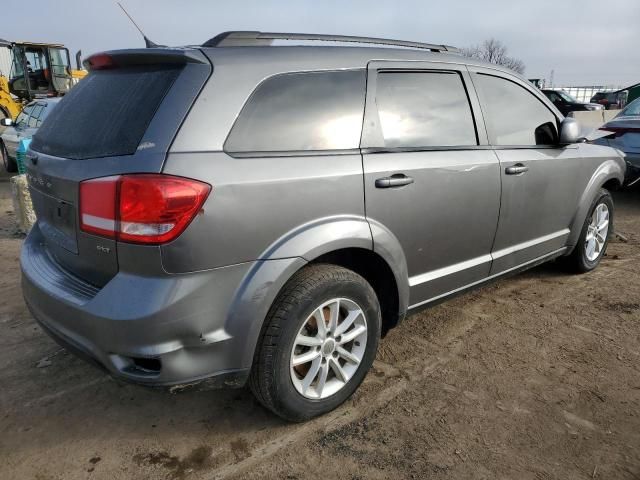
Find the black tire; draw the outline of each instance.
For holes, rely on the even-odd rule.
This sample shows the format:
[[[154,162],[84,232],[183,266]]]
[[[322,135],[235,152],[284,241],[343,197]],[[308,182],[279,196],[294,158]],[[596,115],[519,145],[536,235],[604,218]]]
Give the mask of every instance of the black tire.
[[[18,171],[17,165],[16,161],[10,158],[6,149],[2,141],[0,141],[0,155],[5,171],[9,173],[14,173]]]
[[[298,422],[307,420],[333,410],[350,397],[364,379],[375,358],[381,330],[381,314],[377,297],[371,286],[359,274],[344,268],[327,264],[315,264],[303,268],[290,279],[271,306],[259,339],[248,384],[256,398],[267,408],[286,420]],[[345,298],[356,303],[364,313],[367,327],[366,342],[363,357],[352,377],[334,394],[322,399],[308,399],[295,389],[291,376],[291,354],[297,334],[315,309],[332,298]]]
[[[612,197],[609,191],[605,189],[600,189],[596,198],[589,209],[588,214],[583,225],[579,239],[572,253],[567,257],[565,257],[565,263],[570,270],[576,273],[586,273],[596,268],[599,264],[606,251],[610,237],[614,230],[614,206]],[[609,223],[604,245],[599,254],[595,259],[591,260],[588,259],[585,246],[588,229],[592,215],[595,210],[601,203],[607,206],[609,214]]]

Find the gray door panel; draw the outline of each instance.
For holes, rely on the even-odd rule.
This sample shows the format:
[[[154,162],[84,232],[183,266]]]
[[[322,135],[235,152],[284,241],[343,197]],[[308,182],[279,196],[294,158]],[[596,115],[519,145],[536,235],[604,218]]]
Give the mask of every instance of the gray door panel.
[[[501,213],[493,251],[494,262],[490,273],[495,274],[529,261],[561,248],[565,245],[569,234],[569,228],[582,192],[589,179],[590,171],[581,167],[582,159],[577,148],[573,147],[566,148],[510,149],[496,150],[501,165],[502,190]],[[518,175],[510,175],[506,173],[507,168],[517,164],[526,167],[527,171]]]
[[[495,154],[490,150],[467,150],[463,151],[438,151],[364,154],[365,194],[367,205],[367,217],[383,224],[392,231],[399,241],[407,259],[411,306],[481,279],[488,275],[491,263],[490,253],[498,217],[500,190],[498,164]],[[403,187],[382,189],[375,187],[375,179],[392,175],[399,172],[414,178],[414,183]]]

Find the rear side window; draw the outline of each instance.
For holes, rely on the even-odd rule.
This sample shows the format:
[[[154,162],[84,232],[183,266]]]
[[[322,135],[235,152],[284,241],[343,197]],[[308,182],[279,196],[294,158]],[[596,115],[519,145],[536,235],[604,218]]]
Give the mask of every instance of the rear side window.
[[[34,137],[31,148],[46,154],[73,159],[81,159],[134,154],[148,126],[161,102],[180,72],[180,68],[152,67],[134,67],[114,70],[100,70],[91,73],[70,90],[50,113],[48,119]]]
[[[336,71],[282,74],[269,78],[259,85],[243,108],[225,143],[225,151],[232,153],[306,151],[336,150],[358,148],[361,134],[365,94],[365,70],[351,70],[347,71]]]
[[[422,147],[445,146],[468,146],[477,145],[477,138],[469,101],[460,75],[452,72],[380,72],[377,78],[376,101],[384,143],[384,147]]]
[[[482,108],[489,135],[489,140],[492,145],[505,146],[518,146],[551,145],[557,143],[557,120],[554,114],[544,105],[542,101],[520,85],[503,78],[483,74],[479,74],[473,79],[479,91],[482,102]]]
[[[39,119],[44,107],[45,106],[41,104],[37,104],[33,109],[31,113],[31,115],[28,122],[28,126],[31,127],[35,128],[39,126],[40,125],[39,120]]]
[[[49,114],[55,105],[56,104],[45,104],[43,109],[40,114],[37,122],[36,127],[39,127],[45,119]]]

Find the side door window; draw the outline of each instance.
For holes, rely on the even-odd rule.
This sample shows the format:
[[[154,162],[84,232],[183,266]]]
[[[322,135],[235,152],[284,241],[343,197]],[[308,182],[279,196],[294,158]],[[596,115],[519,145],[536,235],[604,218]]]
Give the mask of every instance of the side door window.
[[[40,125],[40,121],[39,119],[44,108],[44,104],[38,104],[36,105],[35,105],[32,111],[27,124],[29,128],[36,128]]]
[[[33,109],[35,105],[29,105],[24,108],[17,118],[15,124],[15,129],[25,129],[28,125],[29,119]]]
[[[36,124],[36,128],[40,127],[42,123],[51,111],[54,105],[55,104],[43,104],[43,108],[41,111]]]
[[[453,72],[403,72],[383,71],[378,74],[377,80],[376,101],[384,146],[392,148],[401,147],[474,146],[478,144],[474,123],[468,98],[460,75]]]
[[[504,78],[485,74],[476,74],[474,82],[482,100],[482,108],[488,132],[490,144],[496,146],[525,146],[556,145],[558,136],[557,118],[543,102],[532,93],[518,84]]]

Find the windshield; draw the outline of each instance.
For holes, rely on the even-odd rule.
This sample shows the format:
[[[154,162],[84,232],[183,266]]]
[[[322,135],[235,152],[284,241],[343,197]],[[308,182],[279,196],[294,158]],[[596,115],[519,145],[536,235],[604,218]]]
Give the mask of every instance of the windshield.
[[[567,102],[572,103],[580,103],[575,98],[565,92],[560,90],[555,92]]]
[[[640,116],[640,97],[629,104],[625,109],[620,112],[619,116]]]

